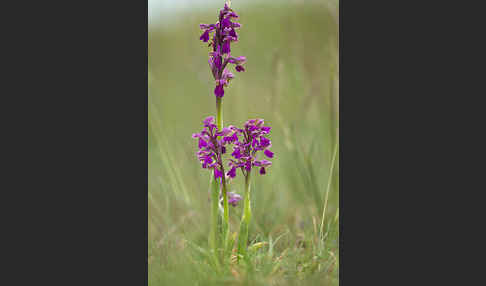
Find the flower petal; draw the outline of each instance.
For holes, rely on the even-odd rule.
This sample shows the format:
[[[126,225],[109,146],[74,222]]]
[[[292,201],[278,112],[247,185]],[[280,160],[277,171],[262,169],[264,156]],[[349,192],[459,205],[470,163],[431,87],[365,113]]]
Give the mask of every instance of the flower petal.
[[[199,142],[198,145],[199,149],[201,149],[208,146],[207,142],[201,138],[199,138]]]
[[[227,173],[228,176],[232,178],[234,178],[236,175],[236,168],[233,166]]]
[[[201,35],[199,39],[203,41],[204,42],[208,42],[209,38],[209,30],[205,30],[202,35]]]
[[[210,116],[206,118],[205,118],[203,122],[205,127],[209,127],[209,125],[213,124],[215,122],[215,118],[214,116]]]
[[[260,170],[259,174],[260,173],[262,175],[266,174],[265,167],[261,167]]]
[[[266,150],[265,148],[264,153],[268,158],[272,158],[274,157],[274,153],[271,151],[267,149]]]
[[[219,84],[215,87],[214,93],[216,96],[217,97],[223,97],[224,95],[224,90],[223,85]]]
[[[235,68],[237,72],[240,72],[245,71],[244,67],[240,65],[237,65]]]
[[[220,178],[222,178],[223,173],[217,168],[214,168],[214,175],[215,179]]]

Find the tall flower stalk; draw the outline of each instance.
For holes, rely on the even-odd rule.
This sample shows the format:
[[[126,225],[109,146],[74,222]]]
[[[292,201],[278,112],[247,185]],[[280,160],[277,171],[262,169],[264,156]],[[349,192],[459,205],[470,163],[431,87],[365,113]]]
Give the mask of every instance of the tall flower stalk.
[[[224,211],[223,232],[223,239],[225,247],[227,244],[227,232],[228,230],[226,222],[229,222],[228,204],[225,175],[223,160],[223,156],[226,152],[226,145],[231,142],[222,138],[232,132],[229,128],[222,128],[220,131],[215,122],[215,118],[211,116],[203,121],[204,126],[202,131],[198,133],[194,133],[192,137],[198,140],[198,152],[196,153],[202,165],[202,168],[212,170],[214,180],[213,183],[214,184],[212,192],[212,217],[213,227],[215,228],[210,236],[210,244],[217,250],[216,234],[217,232],[217,216],[216,214],[219,207],[219,201],[218,197],[219,193],[219,186],[222,186]]]
[[[222,180],[221,184],[222,188],[223,206],[222,234],[223,238],[223,250],[226,250],[228,248],[229,238],[229,212],[227,192],[226,183],[224,176],[222,176]],[[222,97],[216,97],[216,119],[218,130],[222,130],[223,128],[222,100]],[[218,183],[215,179],[213,183],[213,191],[217,193],[212,195],[214,196],[220,195]],[[219,200],[214,200],[213,204],[219,204]],[[215,230],[214,228],[213,231],[217,232],[217,225]],[[223,175],[224,173],[224,169],[222,169]]]
[[[239,17],[230,7],[230,3],[225,3],[224,8],[220,10],[218,21],[214,24],[201,24],[200,27],[204,31],[199,38],[204,42],[209,42],[209,47],[212,46],[212,50],[209,54],[209,65],[216,84],[214,91],[216,98],[216,115],[217,129],[220,133],[223,129],[222,98],[224,95],[224,87],[228,86],[230,81],[234,76],[226,67],[230,64],[236,64],[235,68],[237,72],[245,71],[242,65],[246,60],[245,56],[236,58],[231,56],[231,43],[239,40],[236,31],[241,25],[233,20]],[[220,185],[223,199],[223,209],[222,232],[224,249],[229,248],[229,219],[228,196],[225,177],[221,176],[221,184],[216,180],[210,180],[212,192],[211,196],[212,202],[212,222],[210,239],[210,243],[214,251],[217,252],[217,237],[219,225],[217,215],[217,210],[219,206],[219,189]],[[221,171],[224,175],[224,169],[221,165]]]
[[[269,149],[271,146],[271,142],[266,136],[270,133],[271,127],[264,125],[264,119],[252,119],[245,122],[244,129],[232,128],[237,137],[239,134],[243,140],[237,140],[233,143],[234,147],[232,155],[233,159],[230,160],[229,165],[232,169],[228,172],[230,177],[236,176],[236,169],[239,168],[245,178],[245,190],[244,209],[240,225],[240,229],[238,239],[238,261],[240,256],[245,256],[247,245],[249,229],[252,214],[251,209],[251,172],[253,168],[258,167],[260,175],[266,175],[266,170],[272,163],[266,159],[260,160],[256,157],[261,150],[265,156],[269,158],[274,158],[274,153]]]
[[[253,168],[258,168],[261,175],[266,174],[266,169],[273,163],[264,159],[257,159],[260,151],[268,158],[274,158],[274,153],[270,151],[271,141],[266,137],[269,133],[271,128],[264,125],[264,119],[252,119],[247,121],[242,129],[232,126],[224,127],[223,122],[222,99],[225,92],[224,88],[228,86],[230,81],[235,76],[228,69],[228,64],[233,64],[237,72],[245,71],[243,65],[247,59],[243,56],[235,57],[231,55],[231,43],[239,40],[236,31],[241,25],[233,20],[239,17],[227,4],[220,11],[218,21],[214,24],[201,24],[200,28],[204,31],[199,38],[204,42],[209,42],[208,46],[213,48],[209,55],[209,66],[215,81],[214,95],[216,96],[216,117],[210,116],[204,120],[204,126],[201,132],[193,134],[193,138],[198,139],[199,150],[197,154],[203,168],[212,170],[212,175],[210,180],[211,192],[211,230],[209,241],[216,257],[216,263],[219,263],[217,257],[218,249],[222,246],[224,258],[226,251],[230,248],[229,205],[236,206],[241,197],[237,194],[227,191],[227,184],[236,177],[237,169],[240,169],[245,179],[244,207],[237,244],[238,258],[246,255],[249,228],[251,221],[251,173]],[[229,145],[233,147],[232,157],[227,164],[229,170],[225,172],[223,157]],[[222,208],[221,233],[218,213]],[[220,209],[220,200],[223,204]]]

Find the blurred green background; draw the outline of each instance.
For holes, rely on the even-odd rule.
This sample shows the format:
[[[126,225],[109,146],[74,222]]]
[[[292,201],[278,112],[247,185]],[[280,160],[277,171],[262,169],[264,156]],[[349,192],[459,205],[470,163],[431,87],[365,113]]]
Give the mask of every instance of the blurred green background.
[[[252,194],[253,215],[250,236],[251,241],[268,243],[256,252],[254,264],[245,268],[233,267],[222,273],[217,274],[205,260],[210,219],[209,186],[209,173],[201,167],[195,155],[197,143],[190,135],[202,129],[202,119],[215,113],[214,81],[209,70],[207,45],[200,41],[199,23],[215,23],[220,5],[166,13],[167,20],[149,25],[148,53],[149,75],[148,114],[149,151],[148,155],[149,285],[337,285],[339,270],[339,227],[338,223],[339,189],[339,155],[331,168],[332,159],[339,145],[339,72],[338,1],[252,1],[245,3],[234,0],[231,6],[240,16],[239,42],[232,44],[232,56],[247,56],[246,72],[236,73],[223,98],[223,111],[224,125],[241,125],[249,118],[264,118],[267,125],[271,126],[272,151],[276,154],[271,167],[265,176],[253,175]],[[242,207],[231,208],[232,231],[237,231]],[[228,189],[243,195],[243,179],[240,175]],[[321,237],[320,226],[324,207],[326,213]]]

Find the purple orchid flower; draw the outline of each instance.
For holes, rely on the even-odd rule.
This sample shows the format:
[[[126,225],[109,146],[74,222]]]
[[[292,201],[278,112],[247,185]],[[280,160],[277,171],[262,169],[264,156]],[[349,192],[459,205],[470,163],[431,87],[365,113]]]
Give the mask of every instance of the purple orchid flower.
[[[214,117],[210,116],[203,121],[204,125],[204,129],[199,133],[195,133],[191,136],[198,140],[198,147],[199,149],[196,154],[201,163],[203,168],[208,169],[213,169],[214,179],[222,178],[224,174],[224,170],[222,158],[222,155],[226,153],[226,149],[225,145],[230,141],[223,139],[232,132],[231,128],[224,128],[218,133]],[[218,139],[218,137],[224,137],[222,139]]]
[[[240,168],[245,176],[251,171],[252,167],[260,167],[259,173],[262,175],[266,174],[266,170],[272,163],[267,160],[258,160],[257,155],[259,151],[262,151],[265,156],[270,159],[274,157],[274,153],[268,149],[271,147],[271,141],[266,137],[272,128],[268,126],[264,126],[264,119],[252,119],[245,122],[244,129],[240,129],[233,126],[228,127],[232,131],[227,135],[232,135],[223,138],[223,141],[229,142],[233,144],[233,151],[231,154],[232,158],[228,164],[231,169],[225,175],[233,179],[236,175],[236,169]],[[243,138],[240,142],[239,136]]]
[[[242,196],[234,192],[229,192],[227,193],[228,199],[228,204],[234,206],[232,207],[236,207],[237,206],[239,201],[242,200]],[[220,202],[221,204],[223,199],[221,193],[220,195]]]
[[[220,10],[218,23],[214,24],[200,24],[200,28],[205,31],[201,34],[200,39],[204,42],[209,42],[209,46],[213,46],[213,51],[209,53],[209,64],[214,78],[216,82],[214,93],[216,97],[224,97],[224,87],[228,86],[230,81],[235,76],[225,68],[230,64],[234,64],[237,72],[246,71],[242,65],[246,60],[245,56],[235,57],[231,56],[231,42],[238,42],[238,35],[235,29],[241,28],[241,25],[233,20],[240,17],[225,3],[224,8]],[[212,33],[211,41],[209,40]]]
[[[229,192],[228,195],[228,203],[232,205],[234,207],[236,207],[238,203],[242,198],[239,194],[233,192]]]

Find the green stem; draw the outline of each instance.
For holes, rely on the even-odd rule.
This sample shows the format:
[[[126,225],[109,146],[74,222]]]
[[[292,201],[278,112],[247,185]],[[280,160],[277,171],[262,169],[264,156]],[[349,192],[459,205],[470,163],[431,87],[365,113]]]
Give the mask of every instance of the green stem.
[[[221,131],[223,127],[223,123],[222,106],[222,98],[218,97],[216,99],[216,111],[217,111],[216,115],[216,119],[218,130],[219,131]]]
[[[227,193],[225,178],[223,176],[222,183],[223,204],[223,211],[224,209],[223,218],[223,231],[224,251],[228,250],[229,246],[229,238],[230,234],[229,227],[229,211]]]
[[[211,172],[210,179],[210,188],[211,202],[212,206],[211,207],[211,230],[210,234],[209,241],[210,246],[213,251],[213,255],[216,265],[219,266],[219,262],[217,252],[218,254],[218,240],[219,218],[218,212],[219,204],[219,187],[216,180],[213,179],[213,175]]]
[[[249,230],[251,219],[251,209],[250,186],[250,178],[251,172],[249,172],[245,178],[245,189],[244,206],[244,210],[240,225],[240,230],[238,240],[238,261],[239,259],[239,255],[245,256],[246,254],[247,245]]]
[[[222,184],[223,206],[223,234],[222,232],[223,237],[222,241],[224,242],[223,246],[225,250],[228,249],[229,237],[230,234],[229,229],[229,217],[228,200],[227,195],[226,182],[223,173]],[[223,125],[222,102],[222,98],[216,97],[216,120],[218,131],[220,131],[223,129]]]

